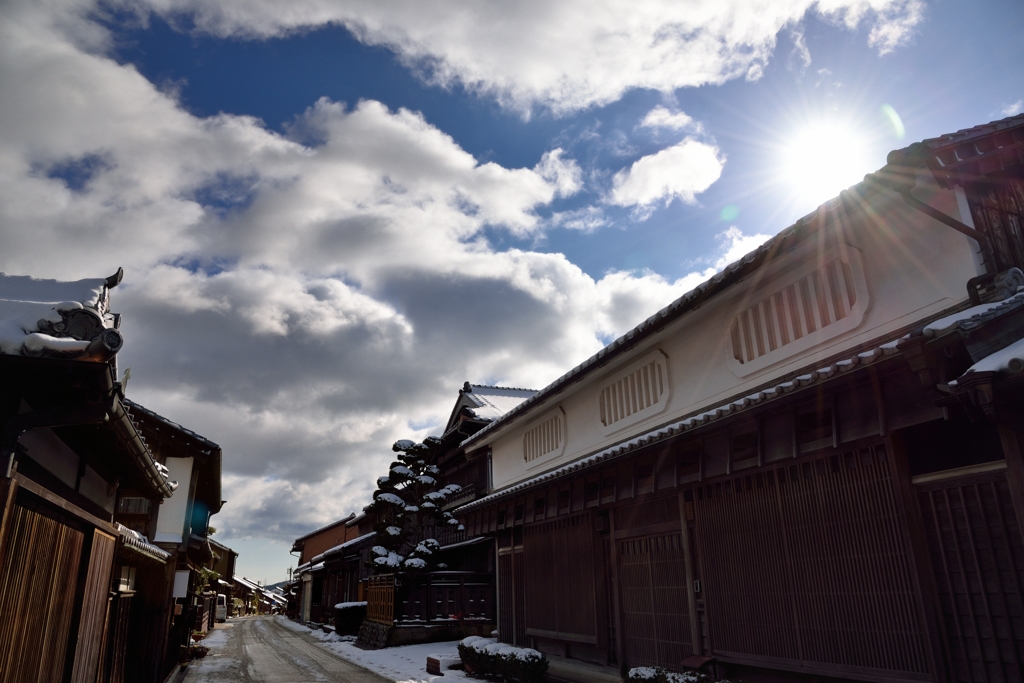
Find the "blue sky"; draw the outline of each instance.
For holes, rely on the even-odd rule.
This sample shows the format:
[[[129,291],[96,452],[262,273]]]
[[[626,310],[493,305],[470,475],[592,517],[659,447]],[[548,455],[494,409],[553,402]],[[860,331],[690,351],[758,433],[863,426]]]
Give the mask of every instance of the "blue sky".
[[[867,165],[849,173],[853,179],[884,164],[885,154],[910,142],[975,125],[1018,110],[1024,86],[1024,52],[1020,46],[1024,10],[1012,1],[974,8],[948,1],[928,3],[907,42],[883,56],[868,44],[869,24],[849,30],[812,13],[797,26],[780,32],[775,49],[759,80],[733,79],[721,85],[661,92],[635,88],[613,103],[557,116],[539,107],[528,117],[455,84],[446,88],[428,85],[386,48],[363,44],[342,26],[331,25],[306,29],[292,35],[251,40],[198,33],[188,17],[151,18],[146,28],[109,23],[120,39],[117,60],[134,65],[152,82],[177,91],[183,106],[200,117],[226,113],[259,117],[268,128],[284,133],[292,121],[321,97],[351,105],[366,98],[417,111],[479,161],[493,161],[507,168],[532,167],[546,150],[562,146],[590,173],[606,176],[686,136],[684,132],[636,128],[647,112],[660,105],[693,117],[728,159],[721,178],[692,204],[659,202],[646,220],[635,220],[628,208],[604,208],[607,228],[597,234],[563,229],[547,231],[543,236],[516,240],[495,231],[487,234],[497,245],[564,253],[595,279],[608,270],[647,268],[673,279],[713,260],[716,235],[732,224],[747,234],[776,232],[830,196],[793,196],[788,181],[774,182],[782,149],[808,124],[829,116],[852,120],[862,137]],[[589,188],[541,210],[542,214],[575,209],[600,202],[599,188]],[[896,131],[883,109],[886,104],[899,115],[905,131]],[[806,52],[795,44],[800,35]]]
[[[241,572],[273,582],[284,576],[291,539],[362,507],[397,438],[421,438],[441,428],[464,381],[540,388],[688,289],[881,165],[892,148],[1024,111],[1024,7],[1019,2],[961,3],[944,0],[783,0],[673,3],[511,3],[294,0],[288,4],[192,0],[11,2],[0,10],[0,271],[71,280],[127,271],[112,303],[124,315],[122,365],[132,367],[132,398],[223,445],[226,507],[215,520],[221,541],[242,549]]]

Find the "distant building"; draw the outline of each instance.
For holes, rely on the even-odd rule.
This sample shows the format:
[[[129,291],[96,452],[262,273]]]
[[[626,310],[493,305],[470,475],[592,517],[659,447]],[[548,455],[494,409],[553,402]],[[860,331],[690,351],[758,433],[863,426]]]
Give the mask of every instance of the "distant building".
[[[478,622],[494,622],[493,586],[494,563],[493,540],[488,537],[468,538],[464,530],[447,527],[430,531],[442,545],[437,558],[442,574],[409,582],[389,594],[392,601],[385,611],[391,615],[388,624],[405,626],[407,633],[391,633],[405,642],[453,637],[458,631],[439,630],[436,625],[458,626],[459,621],[468,617]],[[334,624],[334,607],[339,604],[366,601],[368,580],[372,576],[370,550],[376,536],[373,529],[377,521],[371,513],[347,517],[297,539],[291,551],[300,553],[300,563],[289,586],[290,614],[302,622]],[[445,504],[445,509],[450,509],[486,494],[490,485],[488,462],[484,457],[468,461],[459,446],[463,440],[534,394],[531,390],[467,384],[461,389],[434,456],[439,470],[438,487],[458,484],[462,489]]]

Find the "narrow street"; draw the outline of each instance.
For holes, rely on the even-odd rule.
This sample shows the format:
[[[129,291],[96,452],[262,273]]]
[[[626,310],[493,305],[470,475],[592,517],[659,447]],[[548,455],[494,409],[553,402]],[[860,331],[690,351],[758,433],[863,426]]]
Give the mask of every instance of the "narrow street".
[[[275,617],[247,617],[234,620],[213,632],[211,638],[226,637],[226,644],[213,648],[207,657],[195,661],[184,679],[185,683],[386,683],[386,679],[346,661],[316,645],[310,637],[280,625]]]

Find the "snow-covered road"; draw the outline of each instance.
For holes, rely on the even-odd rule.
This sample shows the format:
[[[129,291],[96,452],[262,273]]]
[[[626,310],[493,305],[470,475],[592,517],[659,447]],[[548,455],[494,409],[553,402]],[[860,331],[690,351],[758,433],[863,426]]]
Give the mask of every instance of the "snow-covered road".
[[[217,629],[203,642],[212,648],[208,656],[193,663],[182,683],[394,683],[345,660],[321,647],[307,635],[285,627],[274,617],[248,617],[232,620],[223,627]]]

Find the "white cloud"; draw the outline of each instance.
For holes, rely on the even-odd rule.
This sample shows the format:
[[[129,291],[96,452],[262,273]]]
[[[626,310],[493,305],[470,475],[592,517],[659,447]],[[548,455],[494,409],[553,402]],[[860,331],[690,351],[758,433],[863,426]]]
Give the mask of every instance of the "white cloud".
[[[672,282],[655,273],[643,272],[616,271],[609,273],[596,284],[601,304],[600,308],[602,315],[600,328],[607,331],[609,337],[617,337],[633,328],[641,320],[636,317],[636,311],[648,311],[653,313],[697,286],[758,247],[772,236],[763,234],[746,235],[734,226],[717,235],[719,243],[718,254],[711,266],[693,271]]]
[[[366,504],[375,478],[386,466],[394,439],[427,435],[408,426],[443,422],[464,380],[541,387],[599,349],[602,339],[621,334],[711,273],[704,269],[672,283],[652,273],[610,273],[596,281],[560,254],[494,249],[485,239],[485,228],[535,236],[544,226],[537,212],[582,186],[580,167],[557,148],[543,155],[532,168],[512,169],[479,161],[419,114],[368,101],[349,107],[323,99],[313,104],[284,137],[243,116],[194,117],[136,71],[94,52],[108,37],[88,18],[91,6],[7,2],[0,12],[0,271],[66,279],[107,275],[124,265],[126,279],[111,295],[126,341],[119,363],[133,368],[129,397],[223,445],[226,505],[215,521],[222,539],[268,537],[286,541]],[[690,199],[715,179],[722,166],[717,149],[690,140],[639,162],[619,176],[616,192],[629,205],[676,197]],[[593,230],[606,220],[599,208],[585,208],[552,217],[551,224]],[[723,254],[749,239],[737,232],[722,238]]]
[[[576,210],[555,213],[548,219],[552,227],[560,227],[583,232],[593,232],[608,225],[609,221],[601,207],[587,206]]]
[[[696,194],[704,191],[720,177],[725,160],[717,147],[687,137],[678,144],[642,158],[633,163],[629,169],[624,169],[613,177],[613,187],[607,199],[609,203],[621,206],[632,206],[645,209],[664,199],[667,203],[677,198],[687,203],[694,203]]]
[[[907,40],[922,17],[922,0],[758,0],[698,0],[682,3],[609,1],[598,3],[579,0],[554,3],[538,0],[510,3],[482,3],[471,0],[430,0],[382,3],[376,0],[292,0],[288,3],[242,0],[149,0],[148,6],[174,21],[187,14],[199,29],[219,35],[256,38],[276,36],[331,23],[343,24],[364,43],[387,46],[427,81],[444,86],[460,84],[526,113],[537,104],[560,113],[615,101],[631,88],[649,88],[668,93],[681,87],[720,83],[743,76],[756,81],[773,52],[778,31],[798,23],[811,11],[849,27],[870,26],[869,43],[885,53]]]
[[[557,149],[546,153],[534,169],[542,178],[554,184],[557,196],[562,197],[572,196],[582,188],[582,170],[574,160],[563,158],[564,153],[562,149]]]
[[[465,379],[541,387],[599,349],[602,339],[624,331],[667,303],[680,286],[650,274],[610,274],[596,281],[560,254],[495,249],[486,241],[486,228],[529,237],[546,227],[537,212],[582,187],[580,166],[558,148],[541,156],[532,168],[508,168],[479,161],[420,114],[365,100],[350,107],[324,99],[312,104],[284,136],[268,130],[256,119],[240,116],[195,117],[133,69],[92,51],[107,38],[82,7],[10,2],[0,6],[0,253],[0,271],[66,279],[109,274],[124,265],[126,279],[111,295],[127,342],[119,362],[132,367],[131,398],[223,445],[226,506],[215,523],[225,538],[267,535],[286,540],[366,504],[373,481],[390,459],[389,445],[397,438],[427,435],[408,426],[443,422]],[[606,221],[600,208],[583,208],[551,218],[551,224],[591,230]]]
[[[806,44],[804,33],[800,28],[792,32],[792,36],[794,43],[793,48],[790,54],[787,67],[791,71],[796,70],[802,75],[810,65],[812,61],[811,55],[809,49]]]
[[[657,128],[662,128],[672,130],[684,130],[695,125],[693,119],[683,112],[673,112],[663,106],[659,105],[647,113],[639,125],[640,127]]]
[[[744,235],[741,230],[733,226],[717,236],[725,249],[721,251],[719,258],[715,261],[714,268],[716,272],[721,270],[754,250],[770,239],[771,235],[762,234]]]
[[[1014,116],[1024,111],[1024,97],[1011,104],[1007,105],[1000,110],[1000,113],[1005,117]]]

